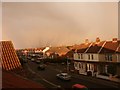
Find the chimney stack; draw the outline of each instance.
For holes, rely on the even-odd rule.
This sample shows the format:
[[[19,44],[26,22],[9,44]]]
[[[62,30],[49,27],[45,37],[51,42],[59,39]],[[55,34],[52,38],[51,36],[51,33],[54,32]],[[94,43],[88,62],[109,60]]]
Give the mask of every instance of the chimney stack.
[[[99,41],[100,43],[100,38],[98,36],[96,39],[97,44]]]
[[[89,42],[89,40],[87,39],[85,39],[85,44],[88,44]]]
[[[98,37],[97,36],[95,44],[99,44],[100,42],[100,38]]]
[[[113,38],[112,41],[113,42],[117,42],[118,39],[117,38]]]

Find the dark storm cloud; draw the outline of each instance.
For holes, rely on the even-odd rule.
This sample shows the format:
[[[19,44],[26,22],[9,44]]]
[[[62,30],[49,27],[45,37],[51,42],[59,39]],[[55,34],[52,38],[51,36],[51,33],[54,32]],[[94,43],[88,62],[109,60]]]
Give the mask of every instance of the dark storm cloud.
[[[94,40],[98,36],[103,39],[109,39],[113,37],[117,37],[117,18],[118,20],[117,11],[117,3],[3,3],[3,14],[2,12],[3,18],[3,22],[2,20],[3,26],[3,40],[12,40],[15,45],[16,48],[37,47],[51,45],[53,46],[58,45],[68,45],[82,42],[84,39],[89,38],[90,40]]]

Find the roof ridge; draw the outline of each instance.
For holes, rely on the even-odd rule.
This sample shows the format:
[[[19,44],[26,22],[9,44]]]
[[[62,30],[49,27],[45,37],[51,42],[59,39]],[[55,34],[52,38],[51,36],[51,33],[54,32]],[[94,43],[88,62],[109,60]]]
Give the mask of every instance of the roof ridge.
[[[86,53],[92,45],[93,43],[92,41],[91,43],[88,47],[84,53]]]
[[[107,41],[105,41],[102,46],[98,52],[99,54],[105,45],[107,43],[105,42]]]

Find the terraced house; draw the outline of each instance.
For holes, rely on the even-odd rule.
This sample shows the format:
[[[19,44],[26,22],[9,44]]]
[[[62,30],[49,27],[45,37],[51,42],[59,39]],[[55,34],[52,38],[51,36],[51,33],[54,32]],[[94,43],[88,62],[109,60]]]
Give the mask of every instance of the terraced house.
[[[111,77],[119,77],[120,75],[120,40],[119,40],[116,38],[114,38],[110,41],[100,41],[99,37],[98,39],[97,37],[95,42],[87,42],[80,44],[80,49],[77,49],[74,54],[74,67],[77,71],[78,69],[79,74],[81,74],[93,76],[100,77],[108,79]]]

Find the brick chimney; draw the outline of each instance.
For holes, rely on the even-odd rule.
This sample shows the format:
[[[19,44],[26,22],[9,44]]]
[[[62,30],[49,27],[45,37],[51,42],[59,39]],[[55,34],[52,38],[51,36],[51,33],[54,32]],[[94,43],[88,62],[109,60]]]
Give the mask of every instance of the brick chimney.
[[[112,41],[113,42],[117,42],[119,40],[117,38],[113,38]]]
[[[100,38],[98,36],[96,39],[97,44],[99,41],[100,43]]]
[[[89,40],[87,39],[85,39],[85,44],[88,44],[89,42]]]
[[[100,38],[98,37],[97,36],[95,44],[99,44],[100,42]]]

